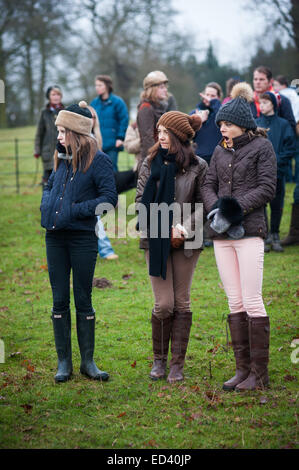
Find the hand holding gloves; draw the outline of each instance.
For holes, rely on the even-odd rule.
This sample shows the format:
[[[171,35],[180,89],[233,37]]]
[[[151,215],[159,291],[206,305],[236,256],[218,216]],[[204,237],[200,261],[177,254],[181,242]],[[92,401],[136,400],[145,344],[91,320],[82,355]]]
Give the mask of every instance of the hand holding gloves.
[[[239,239],[243,237],[245,233],[244,229],[242,225],[243,215],[243,211],[237,200],[231,197],[223,197],[218,200],[213,209],[208,215],[207,218],[209,221],[213,217],[210,227],[216,232],[220,234],[225,233],[231,238],[235,239]]]

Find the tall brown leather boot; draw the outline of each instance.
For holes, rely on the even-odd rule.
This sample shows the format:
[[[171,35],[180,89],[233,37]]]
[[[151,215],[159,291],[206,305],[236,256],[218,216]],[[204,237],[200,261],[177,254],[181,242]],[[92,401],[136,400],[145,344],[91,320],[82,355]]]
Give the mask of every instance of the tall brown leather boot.
[[[164,378],[166,374],[166,370],[168,353],[170,336],[172,324],[172,317],[168,317],[162,320],[161,320],[152,312],[152,338],[153,344],[154,360],[152,369],[150,375],[150,379],[157,380],[161,378]]]
[[[174,314],[172,330],[171,337],[171,349],[172,357],[170,363],[170,371],[166,381],[173,383],[184,379],[183,370],[184,369],[185,357],[189,340],[190,333],[192,322],[192,312],[188,311],[189,312],[175,312]]]
[[[299,204],[294,203],[292,207],[292,211],[290,227],[289,234],[281,241],[281,245],[283,246],[287,246],[295,244],[295,245],[299,244]]]
[[[228,315],[228,322],[231,335],[232,343],[236,364],[236,371],[235,376],[230,379],[223,384],[223,390],[230,391],[234,390],[237,385],[245,380],[248,376],[250,372],[250,357],[249,340],[248,323],[247,316],[246,312],[240,312]]]
[[[262,316],[260,317],[249,317],[249,333],[250,355],[250,373],[247,379],[236,386],[235,390],[239,391],[252,390],[260,388],[266,388],[269,383],[268,369],[269,355],[269,347],[270,327],[269,316]]]

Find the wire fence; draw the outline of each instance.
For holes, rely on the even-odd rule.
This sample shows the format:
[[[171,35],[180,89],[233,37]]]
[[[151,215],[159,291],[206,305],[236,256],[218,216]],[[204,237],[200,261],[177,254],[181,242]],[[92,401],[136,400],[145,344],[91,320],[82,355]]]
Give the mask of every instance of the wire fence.
[[[14,189],[18,195],[20,192],[21,188],[33,188],[41,185],[42,175],[43,171],[41,158],[36,159],[33,157],[34,139],[25,139],[15,138],[13,139],[0,139],[0,189]],[[119,171],[127,170],[133,167],[135,162],[134,156],[124,152],[120,152],[118,165]]]
[[[23,139],[15,138],[13,139],[0,139],[0,148],[6,144],[12,148],[12,154],[8,155],[4,155],[0,154],[0,175],[1,179],[0,184],[0,189],[16,189],[18,195],[21,187],[33,187],[41,184],[36,182],[40,171],[39,168],[39,160],[36,160],[35,164],[34,164],[32,155],[27,155],[22,153],[22,143],[31,143],[33,148],[33,139]],[[31,184],[27,184],[20,180],[21,175],[31,175],[33,176]],[[20,168],[26,158],[25,170]],[[9,171],[6,171],[8,167]]]

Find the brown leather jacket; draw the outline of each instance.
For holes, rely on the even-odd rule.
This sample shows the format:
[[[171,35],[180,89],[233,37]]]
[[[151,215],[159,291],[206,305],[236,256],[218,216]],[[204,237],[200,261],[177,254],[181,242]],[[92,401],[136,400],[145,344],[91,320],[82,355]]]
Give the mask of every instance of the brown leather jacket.
[[[191,235],[195,228],[195,217],[200,223],[201,211],[198,207],[196,212],[195,203],[203,203],[202,194],[202,190],[208,166],[206,162],[201,157],[196,157],[198,161],[198,165],[190,165],[188,169],[178,173],[175,178],[175,202],[179,203],[181,207],[181,215],[182,213],[181,223],[190,235]],[[141,202],[142,197],[146,183],[150,175],[150,166],[148,156],[144,161],[140,169],[137,183],[136,200],[138,210],[138,203]],[[191,216],[184,220],[183,219],[183,203],[191,203]],[[148,240],[145,238],[140,238],[140,249],[148,249]],[[192,256],[193,249],[182,246],[184,252],[187,257]],[[202,249],[202,243],[199,248]]]
[[[140,136],[141,144],[141,159],[142,161],[147,157],[149,149],[154,145],[157,140],[156,127],[157,123],[159,119],[166,110],[166,107],[161,104],[150,102],[145,100],[138,106],[137,120],[137,124]]]
[[[277,162],[274,150],[270,141],[262,136],[245,133],[234,140],[234,148],[225,148],[225,143],[222,141],[216,148],[212,156],[209,169],[205,181],[203,189],[203,198],[206,211],[210,212],[217,200],[222,197],[227,196],[234,197],[239,203],[243,210],[244,216],[243,224],[245,231],[245,236],[258,236],[264,238],[266,235],[266,225],[264,208],[266,204],[272,200],[275,195],[277,174]],[[212,238],[225,239],[228,235],[217,233],[210,228],[209,236]]]

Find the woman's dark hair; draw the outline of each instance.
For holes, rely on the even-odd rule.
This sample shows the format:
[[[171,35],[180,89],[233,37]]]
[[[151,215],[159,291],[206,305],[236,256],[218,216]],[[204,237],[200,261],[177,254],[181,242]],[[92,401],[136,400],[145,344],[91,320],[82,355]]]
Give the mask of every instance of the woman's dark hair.
[[[190,141],[182,142],[171,130],[167,129],[170,141],[170,145],[168,151],[169,154],[176,154],[176,161],[179,171],[187,169],[190,165],[197,165],[198,161],[193,151],[192,146]],[[149,163],[156,157],[161,143],[157,142],[149,150]]]
[[[288,81],[286,77],[282,75],[278,75],[275,79],[277,81],[282,85],[286,85],[284,86],[289,87],[289,85]]]
[[[269,131],[270,130],[265,128],[259,127],[258,127],[254,130],[248,130],[246,131],[248,134],[250,138],[256,137],[256,136],[260,137],[264,137],[267,138],[267,131]]]
[[[112,78],[108,75],[97,75],[95,78],[96,81],[101,81],[105,83],[107,90],[109,94],[113,92],[113,83]]]
[[[205,89],[208,87],[214,88],[217,92],[217,95],[220,100],[222,100],[223,96],[223,92],[221,86],[216,82],[208,82],[210,83],[206,84]]]
[[[57,92],[58,93],[62,96],[62,92],[60,87],[57,85],[52,85],[54,86],[49,86],[46,91],[46,97],[49,101],[50,95],[50,93],[52,90]]]

